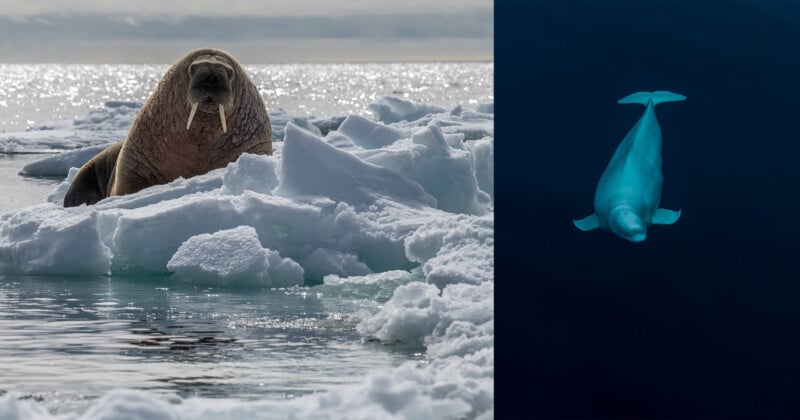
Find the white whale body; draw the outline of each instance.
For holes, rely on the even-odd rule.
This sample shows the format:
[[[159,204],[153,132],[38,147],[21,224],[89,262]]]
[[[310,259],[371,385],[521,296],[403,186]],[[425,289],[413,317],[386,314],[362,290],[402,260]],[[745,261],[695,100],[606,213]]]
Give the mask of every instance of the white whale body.
[[[645,105],[646,109],[641,117],[627,134],[616,150],[598,182],[594,198],[594,213],[587,217],[572,221],[578,229],[585,231],[601,228],[633,242],[640,242],[646,240],[648,227],[654,224],[673,225],[679,218],[682,212],[659,208],[663,180],[661,150],[661,134],[654,107],[659,103],[686,100],[685,96],[666,91],[654,92],[637,92],[620,99],[617,103],[624,104],[635,103]]]

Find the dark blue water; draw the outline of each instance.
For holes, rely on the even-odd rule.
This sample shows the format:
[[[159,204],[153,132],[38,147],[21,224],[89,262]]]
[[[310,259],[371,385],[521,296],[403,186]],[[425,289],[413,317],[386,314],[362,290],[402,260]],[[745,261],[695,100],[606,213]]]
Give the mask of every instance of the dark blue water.
[[[800,2],[747,2],[732,1],[570,1],[542,2],[500,1],[496,3],[497,190],[498,328],[498,418],[513,413],[539,417],[709,417],[800,416],[800,223]],[[685,102],[661,104],[656,110],[662,128],[664,184],[661,207],[684,210],[676,225],[653,227],[645,243],[633,244],[603,231],[581,232],[570,221],[591,214],[594,188],[614,149],[644,110],[640,106],[615,104],[618,99],[635,91],[665,89],[688,96]],[[520,318],[531,324],[527,342],[519,337]],[[531,380],[524,386],[508,384],[521,377]]]

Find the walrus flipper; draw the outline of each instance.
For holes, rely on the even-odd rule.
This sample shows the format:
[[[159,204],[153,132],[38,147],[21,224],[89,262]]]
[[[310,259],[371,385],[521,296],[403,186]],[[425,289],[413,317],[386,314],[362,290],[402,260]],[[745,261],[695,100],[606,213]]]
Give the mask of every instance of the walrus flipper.
[[[64,199],[64,207],[71,207],[78,206],[82,204],[94,204],[109,195],[108,187],[112,178],[115,174],[116,162],[123,142],[118,142],[99,153],[88,162],[82,166],[73,180],[69,189]]]

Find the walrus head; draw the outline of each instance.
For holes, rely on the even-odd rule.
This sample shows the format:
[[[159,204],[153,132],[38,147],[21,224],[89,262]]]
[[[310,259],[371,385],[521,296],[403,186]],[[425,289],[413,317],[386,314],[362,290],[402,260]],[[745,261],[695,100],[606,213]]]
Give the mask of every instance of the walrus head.
[[[188,95],[188,101],[191,108],[186,127],[187,131],[190,127],[195,115],[198,110],[205,113],[219,113],[220,120],[223,132],[227,132],[225,109],[230,109],[233,100],[232,91],[232,85],[235,75],[234,68],[226,58],[219,55],[210,54],[197,57],[188,67],[190,81]]]

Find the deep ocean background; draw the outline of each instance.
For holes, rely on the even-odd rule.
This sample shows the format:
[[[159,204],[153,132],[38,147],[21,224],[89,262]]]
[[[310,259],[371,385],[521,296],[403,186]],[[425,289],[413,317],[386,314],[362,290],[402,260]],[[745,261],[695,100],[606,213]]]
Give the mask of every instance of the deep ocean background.
[[[496,180],[497,294],[496,417],[800,417],[800,154],[800,1],[562,1],[497,0],[495,4]],[[640,90],[668,90],[688,96],[686,101],[659,105],[656,110],[662,130],[664,187],[660,206],[684,211],[676,225],[652,227],[644,244],[633,244],[604,231],[580,232],[571,221],[591,214],[594,188],[613,151],[644,110],[640,105],[616,105],[618,99]]]

